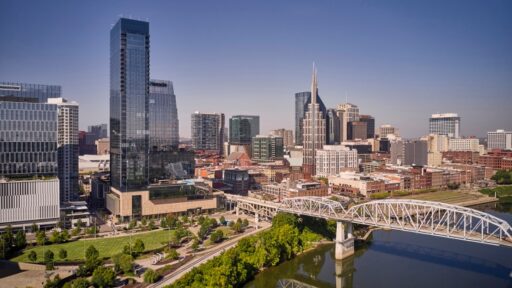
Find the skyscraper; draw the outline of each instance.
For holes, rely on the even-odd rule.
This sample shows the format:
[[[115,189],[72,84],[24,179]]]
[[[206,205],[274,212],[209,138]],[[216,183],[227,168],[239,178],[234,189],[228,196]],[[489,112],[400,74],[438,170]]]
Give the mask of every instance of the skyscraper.
[[[250,145],[253,137],[259,136],[260,128],[260,120],[259,116],[249,115],[235,115],[230,118],[229,123],[229,131],[230,135],[229,140],[230,144],[241,145]]]
[[[283,138],[278,136],[267,136],[259,135],[252,138],[252,160],[257,161],[269,161],[282,158],[283,156],[284,147]]]
[[[446,135],[450,137],[459,138],[460,136],[460,117],[455,113],[445,113],[443,114],[433,114],[429,120],[429,134],[433,134]]]
[[[223,154],[224,124],[225,119],[223,113],[204,113],[196,112],[191,115],[191,131],[192,145],[195,150],[215,151],[221,155]]]
[[[360,115],[360,117],[359,117],[361,122],[366,122],[367,126],[367,138],[369,139],[373,139],[375,135],[375,118],[370,115]]]
[[[171,81],[161,80],[151,80],[150,83],[149,106],[149,131],[150,145],[151,149],[159,149],[171,146],[176,148],[179,144],[179,125],[177,112],[176,97],[173,88],[173,84]]]
[[[316,150],[322,149],[324,144],[326,143],[326,123],[325,116],[320,109],[320,105],[317,101],[318,88],[317,81],[317,72],[315,67],[313,67],[311,94],[311,102],[308,106],[306,114],[303,123],[303,142],[304,146],[303,167],[303,171],[305,178],[308,178],[315,175],[316,165]]]
[[[57,105],[58,125],[57,123],[58,131],[57,147],[58,155],[58,175],[60,182],[60,201],[62,202],[75,201],[79,199],[79,173],[78,160],[79,150],[78,136],[79,108],[78,103],[74,102],[70,102],[62,98],[49,98],[48,103]]]
[[[310,90],[305,92],[300,92],[295,94],[295,145],[303,145],[303,121],[308,108],[308,106],[311,102],[311,94]],[[317,95],[317,102],[320,106],[320,110],[325,120],[327,111],[326,107],[323,102],[319,95]]]
[[[349,103],[338,104],[336,111],[337,109],[337,113],[340,120],[340,138],[341,142],[347,141],[349,139],[348,132],[348,128],[349,122],[355,121],[359,121],[359,109],[356,105]]]
[[[340,120],[338,116],[337,111],[334,109],[329,109],[327,110],[326,125],[327,132],[326,137],[326,141],[328,145],[332,145],[339,144],[340,142]]]
[[[110,133],[111,139],[110,143],[111,167],[111,186],[123,192],[147,187],[148,181],[149,122],[149,75],[150,69],[149,52],[149,22],[121,18],[111,30],[110,35]]]
[[[294,146],[294,139],[293,130],[289,130],[282,128],[280,129],[272,130],[270,133],[270,135],[282,137],[283,138],[283,142],[285,147],[290,147]]]

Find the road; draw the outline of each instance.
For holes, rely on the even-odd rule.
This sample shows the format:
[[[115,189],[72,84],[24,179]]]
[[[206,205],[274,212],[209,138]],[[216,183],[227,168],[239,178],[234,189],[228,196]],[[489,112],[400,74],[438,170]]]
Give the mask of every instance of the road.
[[[244,234],[220,244],[204,254],[203,254],[198,257],[193,259],[176,270],[169,274],[164,277],[159,281],[146,287],[151,288],[162,287],[171,284],[177,280],[188,272],[193,268],[200,265],[205,262],[219,255],[224,251],[231,248],[237,244],[240,239],[247,237],[265,230],[271,227],[270,223],[266,223],[266,227],[254,230],[246,234]]]

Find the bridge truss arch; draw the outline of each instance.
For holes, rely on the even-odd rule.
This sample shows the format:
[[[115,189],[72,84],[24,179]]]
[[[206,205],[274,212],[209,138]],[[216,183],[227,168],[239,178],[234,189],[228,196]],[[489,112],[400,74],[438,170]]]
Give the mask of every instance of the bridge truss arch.
[[[327,219],[337,219],[342,218],[346,211],[340,202],[335,201],[320,197],[307,196],[305,197],[298,197],[288,198],[282,201],[280,206],[278,208],[279,211],[282,211],[302,215],[307,215],[315,217],[319,217]]]
[[[431,235],[462,240],[497,245],[503,245],[512,246],[512,227],[505,221],[487,213],[470,208],[443,203],[408,199],[389,199],[387,200],[376,200],[356,205],[347,210],[343,218],[347,221],[355,223],[379,227]]]

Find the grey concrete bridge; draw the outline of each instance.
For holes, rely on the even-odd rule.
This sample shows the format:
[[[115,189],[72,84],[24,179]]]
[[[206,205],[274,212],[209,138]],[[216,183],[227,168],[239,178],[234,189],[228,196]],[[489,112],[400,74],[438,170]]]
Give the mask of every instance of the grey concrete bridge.
[[[337,259],[342,259],[352,255],[354,251],[354,237],[352,233],[352,223],[435,236],[492,245],[512,247],[512,229],[508,222],[489,214],[470,208],[436,202],[406,199],[375,200],[348,207],[339,202],[319,197],[298,197],[285,199],[280,203],[260,200],[252,198],[226,194],[227,202],[234,206],[237,212],[243,211],[254,215],[257,223],[261,218],[271,219],[277,213],[281,211],[298,215],[304,215],[337,221],[335,254]]]

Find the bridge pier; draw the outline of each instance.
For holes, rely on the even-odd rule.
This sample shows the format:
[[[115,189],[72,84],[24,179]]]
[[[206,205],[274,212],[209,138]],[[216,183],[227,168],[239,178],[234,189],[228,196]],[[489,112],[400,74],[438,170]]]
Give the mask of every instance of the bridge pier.
[[[239,209],[239,208],[237,205],[235,208],[236,215],[239,216],[239,212],[240,214]]]
[[[259,214],[257,213],[255,213],[255,223],[256,229],[259,229]]]
[[[336,237],[335,242],[335,259],[340,260],[348,257],[354,255],[354,238],[352,234],[353,226],[351,222],[337,221]],[[345,230],[345,225],[347,226]]]

